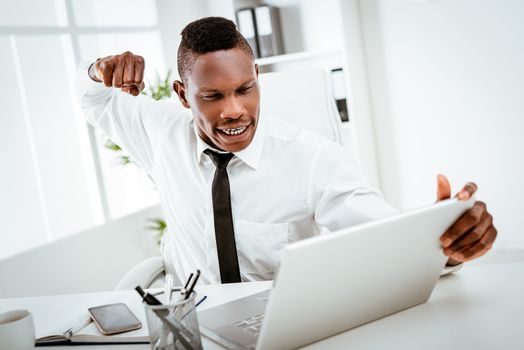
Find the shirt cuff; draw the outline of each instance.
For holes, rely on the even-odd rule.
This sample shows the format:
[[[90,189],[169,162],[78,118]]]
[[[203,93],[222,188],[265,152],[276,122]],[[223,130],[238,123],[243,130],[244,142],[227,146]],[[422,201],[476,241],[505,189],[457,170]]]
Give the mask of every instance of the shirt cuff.
[[[84,61],[79,64],[77,73],[76,82],[76,95],[77,99],[82,107],[87,107],[84,103],[84,98],[87,96],[93,97],[111,93],[112,88],[107,88],[103,83],[99,83],[92,80],[88,73],[89,68],[94,61]]]
[[[446,265],[442,271],[440,275],[441,276],[445,276],[458,271],[463,267],[463,263],[461,263],[457,265]]]
[[[88,76],[94,81],[100,83],[102,83],[102,80],[98,72],[95,67],[96,63],[97,62],[94,62],[90,64],[88,68]]]

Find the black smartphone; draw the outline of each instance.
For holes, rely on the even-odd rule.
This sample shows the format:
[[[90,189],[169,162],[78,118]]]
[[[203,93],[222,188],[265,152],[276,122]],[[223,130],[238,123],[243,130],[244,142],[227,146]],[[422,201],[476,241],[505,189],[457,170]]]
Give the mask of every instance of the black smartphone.
[[[88,311],[95,324],[102,334],[107,335],[115,334],[138,329],[142,327],[142,323],[140,321],[133,313],[125,303],[115,303],[113,304],[103,305],[89,308]]]

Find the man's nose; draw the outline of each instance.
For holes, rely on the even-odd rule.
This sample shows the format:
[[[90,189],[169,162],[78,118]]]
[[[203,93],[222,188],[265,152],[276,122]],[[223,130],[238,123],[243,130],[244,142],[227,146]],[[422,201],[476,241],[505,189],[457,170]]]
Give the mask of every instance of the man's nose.
[[[238,119],[244,115],[248,113],[246,109],[239,99],[232,97],[233,98],[228,98],[225,102],[220,117],[224,119]]]

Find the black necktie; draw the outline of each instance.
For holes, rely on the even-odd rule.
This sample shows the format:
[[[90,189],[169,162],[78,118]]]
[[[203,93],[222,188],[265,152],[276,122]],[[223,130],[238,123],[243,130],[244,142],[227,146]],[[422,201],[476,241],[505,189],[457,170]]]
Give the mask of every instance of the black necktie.
[[[216,167],[212,187],[212,196],[214,219],[215,233],[219,263],[220,274],[222,283],[232,283],[241,281],[235,240],[231,204],[229,178],[228,180],[227,165],[234,155],[230,153],[221,154],[208,149],[203,152],[209,155]]]

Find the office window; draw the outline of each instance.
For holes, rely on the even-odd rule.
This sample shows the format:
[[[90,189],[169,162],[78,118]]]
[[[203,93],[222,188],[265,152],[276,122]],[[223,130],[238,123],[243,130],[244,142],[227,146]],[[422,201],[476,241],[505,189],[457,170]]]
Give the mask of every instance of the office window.
[[[32,134],[44,201],[49,222],[49,228],[54,238],[62,237],[70,233],[86,229],[93,224],[92,206],[88,193],[87,178],[83,175],[86,171],[83,162],[79,161],[82,156],[78,140],[79,132],[75,123],[71,86],[67,74],[67,61],[65,57],[74,55],[61,41],[70,39],[61,35],[22,36],[16,39],[21,77],[21,83],[25,91],[27,113],[32,130]]]
[[[62,27],[67,25],[66,14],[66,9],[64,0],[18,0],[14,1],[2,1],[0,15],[0,26],[29,26],[33,27],[38,26],[58,26]]]
[[[77,25],[83,26],[126,27],[130,26],[139,27],[156,26],[158,21],[156,9],[156,2],[153,0],[91,0],[87,1],[83,0],[72,0],[74,17]]]
[[[41,208],[38,179],[35,175],[32,140],[24,114],[24,107],[18,83],[12,47],[12,39],[8,36],[0,36],[0,75],[2,79],[0,86],[0,103],[2,110],[0,117],[0,233],[0,257],[6,256],[22,250],[31,248],[47,241],[45,230],[47,217],[43,215]]]
[[[87,125],[74,95],[76,71],[79,62],[129,50],[142,54],[147,60],[146,82],[153,82],[156,74],[165,75],[162,47],[157,27],[155,0],[111,1],[43,0],[23,0],[4,4],[0,13],[0,74],[3,80],[0,89],[0,102],[4,113],[0,118],[0,163],[2,167],[0,174],[0,230],[1,234],[0,258],[8,256],[91,227],[158,203],[158,197],[153,181],[133,164],[124,166],[118,163],[118,154],[103,147],[106,137]]]
[[[97,145],[100,156],[100,163],[105,185],[109,214],[112,219],[134,212],[148,206],[158,203],[158,197],[153,182],[140,170],[132,163],[124,166],[119,164],[119,154],[110,151],[103,145],[107,139],[102,133],[96,132]],[[146,83],[155,81],[156,74],[164,76],[165,72],[160,39],[157,32],[146,32],[142,33],[115,33],[79,35],[79,42],[81,60],[88,60],[94,57],[103,57],[110,54],[119,53],[128,50],[143,55],[146,60],[146,66],[145,79]]]
[[[157,74],[163,77],[165,74],[165,66],[159,32],[149,31],[141,33],[115,33],[79,35],[78,39],[80,50],[81,60],[92,60],[93,58],[102,57],[113,54],[128,51],[142,55],[146,60],[145,80],[146,84],[154,82]]]

